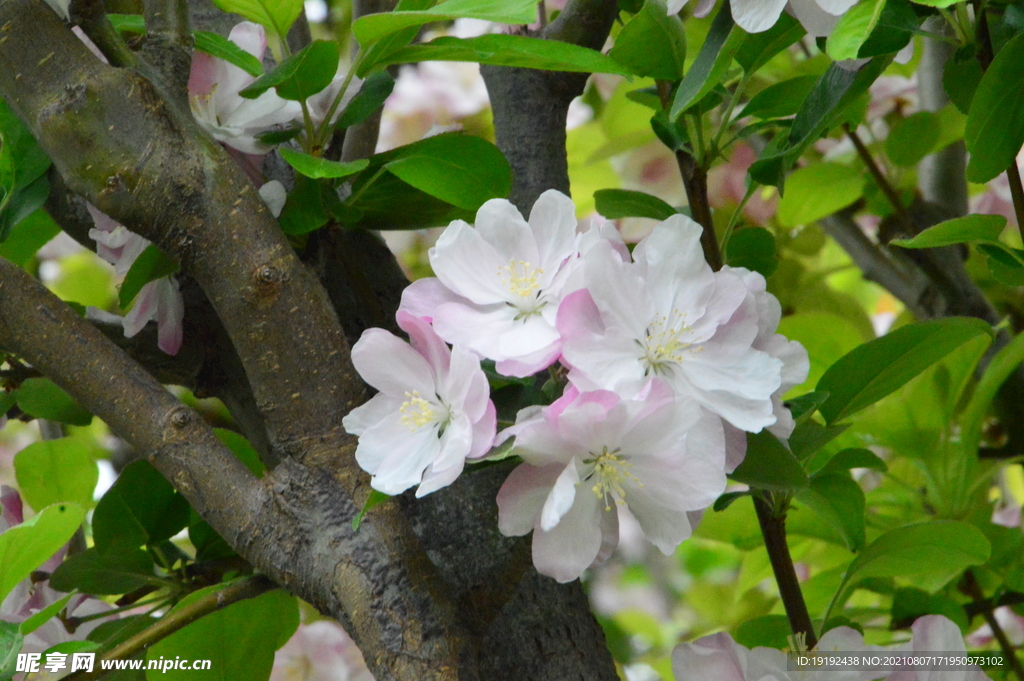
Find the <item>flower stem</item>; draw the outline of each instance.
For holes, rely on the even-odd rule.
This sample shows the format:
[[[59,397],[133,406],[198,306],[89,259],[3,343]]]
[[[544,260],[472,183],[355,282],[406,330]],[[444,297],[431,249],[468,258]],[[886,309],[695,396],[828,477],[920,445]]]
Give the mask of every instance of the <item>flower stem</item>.
[[[755,508],[768,554],[792,632],[796,635],[803,634],[807,650],[813,649],[817,643],[817,637],[797,577],[786,539],[785,520],[785,502],[772,497],[770,493],[765,493],[767,499],[757,495],[753,497]]]

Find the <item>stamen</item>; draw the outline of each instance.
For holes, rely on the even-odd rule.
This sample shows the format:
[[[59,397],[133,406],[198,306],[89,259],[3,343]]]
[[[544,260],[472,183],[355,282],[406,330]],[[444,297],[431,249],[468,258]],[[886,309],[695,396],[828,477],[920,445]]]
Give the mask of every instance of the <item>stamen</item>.
[[[596,478],[596,482],[591,489],[599,499],[603,499],[606,505],[605,510],[611,511],[611,497],[620,505],[625,505],[625,491],[622,485],[624,481],[630,480],[639,487],[644,487],[636,476],[628,471],[633,465],[619,455],[620,449],[609,451],[606,447],[602,453],[594,459],[585,459],[584,464],[594,464],[594,471],[587,479]]]
[[[498,269],[498,276],[503,286],[507,288],[514,297],[526,298],[539,289],[538,276],[544,273],[543,269],[532,267],[530,263],[520,260],[510,259],[509,264]]]
[[[400,406],[401,419],[401,423],[413,432],[425,426],[433,423],[437,420],[437,416],[430,402],[422,398],[416,390],[411,393],[407,391],[405,395],[408,399]]]

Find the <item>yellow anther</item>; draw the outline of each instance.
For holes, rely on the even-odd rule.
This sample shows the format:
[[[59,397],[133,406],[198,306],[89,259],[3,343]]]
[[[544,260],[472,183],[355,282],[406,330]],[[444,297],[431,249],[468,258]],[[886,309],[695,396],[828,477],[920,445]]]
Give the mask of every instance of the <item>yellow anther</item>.
[[[514,297],[526,298],[539,289],[538,277],[544,273],[542,268],[534,267],[528,262],[522,260],[516,261],[513,257],[507,265],[498,269],[498,276],[503,286],[507,288]]]
[[[623,482],[628,480],[640,487],[644,485],[629,470],[633,465],[619,455],[620,449],[609,451],[606,447],[603,452],[594,459],[585,460],[584,463],[594,463],[594,470],[591,475],[595,480],[592,490],[599,499],[603,499],[606,504],[606,511],[611,511],[611,500],[613,497],[618,505],[625,505]]]
[[[700,347],[694,348],[692,343],[684,341],[680,338],[691,328],[686,323],[686,315],[681,313],[677,310],[673,310],[671,322],[667,315],[657,318],[648,326],[646,339],[643,345],[644,351],[643,361],[649,373],[657,374],[666,369],[668,365],[682,363],[686,351],[692,352],[699,351]]]
[[[400,407],[401,418],[400,422],[411,431],[415,431],[436,421],[436,414],[430,402],[420,397],[418,391],[414,391],[411,393],[407,391],[404,395],[408,398]]]

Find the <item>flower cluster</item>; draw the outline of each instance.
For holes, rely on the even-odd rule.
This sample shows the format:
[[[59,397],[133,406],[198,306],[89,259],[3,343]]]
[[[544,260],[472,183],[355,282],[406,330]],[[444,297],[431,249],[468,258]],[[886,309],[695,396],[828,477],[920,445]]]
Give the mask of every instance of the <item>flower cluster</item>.
[[[490,200],[479,209],[474,225],[455,220],[428,254],[436,277],[418,280],[404,291],[398,322],[413,340],[411,347],[381,329],[368,329],[352,351],[356,368],[380,394],[348,416],[344,425],[360,437],[356,459],[373,477],[373,487],[392,495],[419,483],[418,496],[454,481],[466,459],[484,455],[494,445],[515,437],[512,451],[524,461],[507,479],[498,496],[500,530],[507,535],[533,534],[533,556],[538,571],[564,582],[577,578],[588,566],[603,561],[618,544],[618,506],[627,506],[653,543],[667,554],[691,534],[691,522],[724,491],[727,474],[744,454],[742,431],[756,432],[766,428],[785,439],[794,427],[780,395],[806,378],[809,366],[805,349],[775,333],[782,311],[760,275],[737,267],[713,272],[703,258],[700,226],[681,214],[664,221],[630,253],[614,228],[601,224],[579,233],[572,200],[553,189],[538,197],[527,221],[508,200]],[[511,425],[494,438],[494,408],[488,399],[481,359],[492,360],[498,374],[523,379],[548,369],[554,378],[568,377],[561,397],[549,405],[523,408]]]
[[[870,681],[883,678],[889,681],[923,681],[939,678],[950,681],[983,681],[988,678],[977,666],[940,672],[928,669],[906,668],[891,670],[837,669],[833,668],[790,670],[786,653],[774,648],[760,647],[749,649],[737,643],[726,633],[722,632],[677,646],[672,655],[672,668],[677,681],[703,681],[710,678],[719,681],[834,681]],[[837,627],[824,634],[816,647],[816,653],[885,653],[889,656],[940,651],[952,656],[967,652],[958,626],[943,615],[928,615],[917,619],[912,628],[913,638],[907,643],[884,647],[865,644],[862,634],[848,627]]]

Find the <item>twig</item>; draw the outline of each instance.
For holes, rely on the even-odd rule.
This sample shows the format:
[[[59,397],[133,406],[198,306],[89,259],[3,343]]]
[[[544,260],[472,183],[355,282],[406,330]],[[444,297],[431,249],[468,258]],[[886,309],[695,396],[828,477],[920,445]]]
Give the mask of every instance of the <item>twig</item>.
[[[701,237],[701,243],[706,260],[713,270],[717,271],[722,267],[723,261],[715,230],[708,196],[707,173],[694,157],[684,150],[677,150],[675,154],[677,162],[684,184],[692,217],[703,229]]]
[[[1023,240],[1024,238],[1024,188],[1016,160],[1016,158],[1006,170],[1017,224]]]
[[[78,24],[83,31],[113,66],[122,67],[130,67],[136,64],[136,56],[121,37],[108,18],[102,0],[78,0],[72,5]]]
[[[899,196],[857,133],[848,123],[844,123],[843,128],[857,151],[858,155],[867,167],[870,173],[895,211],[897,216],[906,229],[909,236],[916,233],[913,222]]]
[[[1024,667],[1016,654],[1014,647],[1007,637],[1005,632],[995,617],[992,608],[982,608],[981,613],[991,629],[1009,665],[1019,680],[1024,681]],[[978,602],[984,602],[985,598],[972,569],[965,570],[961,586],[962,590]]]
[[[817,638],[800,586],[786,540],[785,519],[785,511],[780,500],[774,498],[767,492],[770,502],[757,495],[753,497],[756,512],[768,554],[792,632],[797,635],[803,634],[807,650],[813,649],[817,643]]]
[[[260,574],[246,579],[204,596],[179,610],[166,615],[150,626],[125,641],[107,653],[98,656],[92,672],[79,671],[67,676],[68,681],[91,681],[103,675],[106,671],[99,662],[103,661],[126,659],[199,619],[207,615],[240,601],[256,597],[279,587],[270,579]]]
[[[144,0],[143,4],[145,21],[148,35],[181,47],[191,48],[192,39],[189,26],[188,5],[187,0]]]

